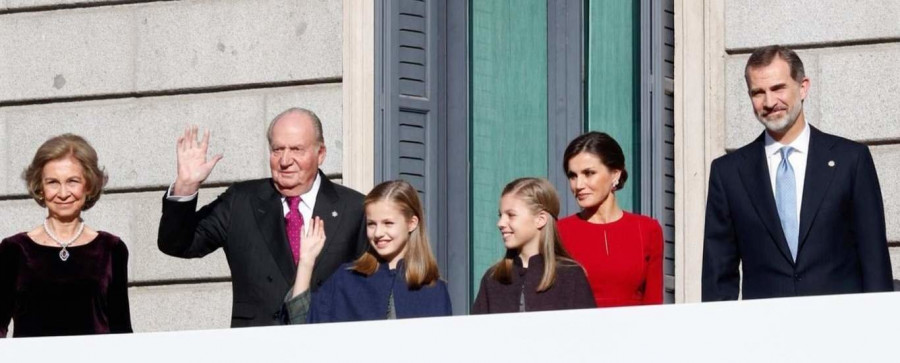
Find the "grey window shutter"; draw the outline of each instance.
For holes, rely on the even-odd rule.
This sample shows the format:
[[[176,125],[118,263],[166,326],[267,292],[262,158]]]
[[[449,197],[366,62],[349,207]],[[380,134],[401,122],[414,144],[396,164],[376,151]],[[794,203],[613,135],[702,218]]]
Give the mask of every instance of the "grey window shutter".
[[[674,57],[675,50],[674,43],[674,0],[666,0],[661,14],[663,26],[662,34],[663,52],[663,61],[661,65],[663,76],[663,97],[664,111],[662,116],[665,130],[663,134],[664,144],[664,182],[663,186],[664,192],[664,213],[661,220],[664,232],[666,260],[664,270],[666,277],[665,285],[667,302],[674,302],[675,278],[674,274],[675,244],[674,240],[675,230],[675,190],[674,157]]]
[[[468,167],[467,38],[467,1],[419,0],[378,0],[375,4],[375,88],[375,183],[396,179],[406,180],[416,188],[425,210],[427,232],[444,280],[448,282],[454,313],[461,314],[468,310]]]
[[[381,0],[381,21],[376,20],[376,27],[383,27],[376,34],[376,42],[380,42],[381,55],[376,57],[376,92],[376,146],[376,158],[378,162],[375,169],[376,182],[397,179],[406,180],[416,188],[426,211],[426,224],[434,244],[440,226],[433,212],[437,206],[438,131],[442,123],[439,107],[440,93],[440,81],[438,77],[436,23],[434,14],[436,2],[417,0]]]
[[[664,242],[664,302],[674,303],[675,282],[674,203],[674,86],[674,0],[642,0],[642,35],[642,115],[642,166],[642,194],[650,198],[642,198],[642,211],[658,220],[662,226]]]
[[[583,47],[584,17],[584,5],[582,0],[557,0],[548,2],[548,49],[547,53],[548,61],[548,134],[548,178],[554,185],[559,193],[561,205],[560,218],[578,212],[580,208],[569,190],[568,179],[563,170],[562,161],[567,144],[584,131],[584,85],[583,81],[584,57]]]

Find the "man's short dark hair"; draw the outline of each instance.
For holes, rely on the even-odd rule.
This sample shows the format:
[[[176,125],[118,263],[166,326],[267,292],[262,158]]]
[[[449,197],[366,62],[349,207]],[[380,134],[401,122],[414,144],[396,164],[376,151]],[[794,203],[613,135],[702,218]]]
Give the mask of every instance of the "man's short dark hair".
[[[776,57],[781,59],[788,63],[791,78],[800,83],[805,77],[805,72],[803,62],[794,51],[786,47],[779,45],[771,45],[758,48],[752,53],[745,67],[745,80],[750,88],[749,69],[763,67],[770,65]]]

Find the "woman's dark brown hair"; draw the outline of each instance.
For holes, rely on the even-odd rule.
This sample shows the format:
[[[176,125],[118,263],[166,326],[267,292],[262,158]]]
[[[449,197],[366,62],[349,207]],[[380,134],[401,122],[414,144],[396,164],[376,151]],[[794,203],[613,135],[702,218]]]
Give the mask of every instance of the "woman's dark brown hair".
[[[88,210],[97,202],[108,179],[106,173],[98,164],[98,157],[94,148],[83,137],[67,133],[48,139],[38,148],[30,165],[23,171],[22,176],[26,183],[29,194],[42,208],[46,206],[42,191],[43,169],[46,164],[51,161],[63,159],[70,156],[79,162],[83,170],[85,182],[85,202],[82,210]]]
[[[612,171],[617,170],[622,171],[614,190],[619,190],[623,188],[628,177],[628,173],[625,167],[625,159],[623,151],[618,142],[606,133],[593,131],[581,135],[572,140],[567,147],[564,153],[563,164],[563,168],[567,176],[569,173],[569,161],[577,155],[583,152],[589,153],[599,158],[602,164]]]

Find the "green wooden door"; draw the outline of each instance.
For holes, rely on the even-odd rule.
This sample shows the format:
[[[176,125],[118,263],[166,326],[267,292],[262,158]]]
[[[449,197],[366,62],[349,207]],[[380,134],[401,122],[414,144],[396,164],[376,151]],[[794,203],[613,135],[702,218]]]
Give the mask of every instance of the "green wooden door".
[[[527,176],[548,177],[548,157],[547,28],[548,0],[470,0],[470,114],[471,196],[470,202],[472,297],[477,292],[482,274],[506,252],[496,227],[500,191],[504,185],[515,178]],[[639,5],[636,0],[590,0],[585,3],[584,65],[585,129],[604,131],[616,138],[624,149],[629,178],[625,188],[617,194],[620,206],[634,212],[639,205],[640,156],[639,131]],[[564,195],[569,190],[559,190]]]
[[[639,68],[640,55],[639,50],[640,43],[639,2],[635,0],[591,0],[587,2],[586,30],[587,34],[586,55],[586,130],[606,132],[618,141],[622,147],[626,158],[626,165],[629,175],[625,188],[617,192],[616,197],[622,209],[638,212],[640,204],[640,189],[638,185],[640,178],[640,147],[639,143],[640,127]]]
[[[470,85],[471,123],[471,219],[472,297],[478,291],[480,279],[486,270],[503,255],[505,249],[496,226],[500,193],[504,185],[516,178],[526,176],[546,177],[547,173],[547,45],[546,38],[547,0],[471,0],[471,81]]]

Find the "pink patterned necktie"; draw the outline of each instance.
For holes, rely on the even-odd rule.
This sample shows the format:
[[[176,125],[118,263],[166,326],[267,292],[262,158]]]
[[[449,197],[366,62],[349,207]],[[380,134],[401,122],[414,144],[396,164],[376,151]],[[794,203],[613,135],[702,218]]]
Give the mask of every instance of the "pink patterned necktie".
[[[296,196],[294,197],[285,197],[289,207],[288,213],[285,218],[287,235],[291,249],[293,260],[295,265],[298,263],[300,255],[301,232],[304,224],[302,216],[300,213],[298,208],[301,198]]]

